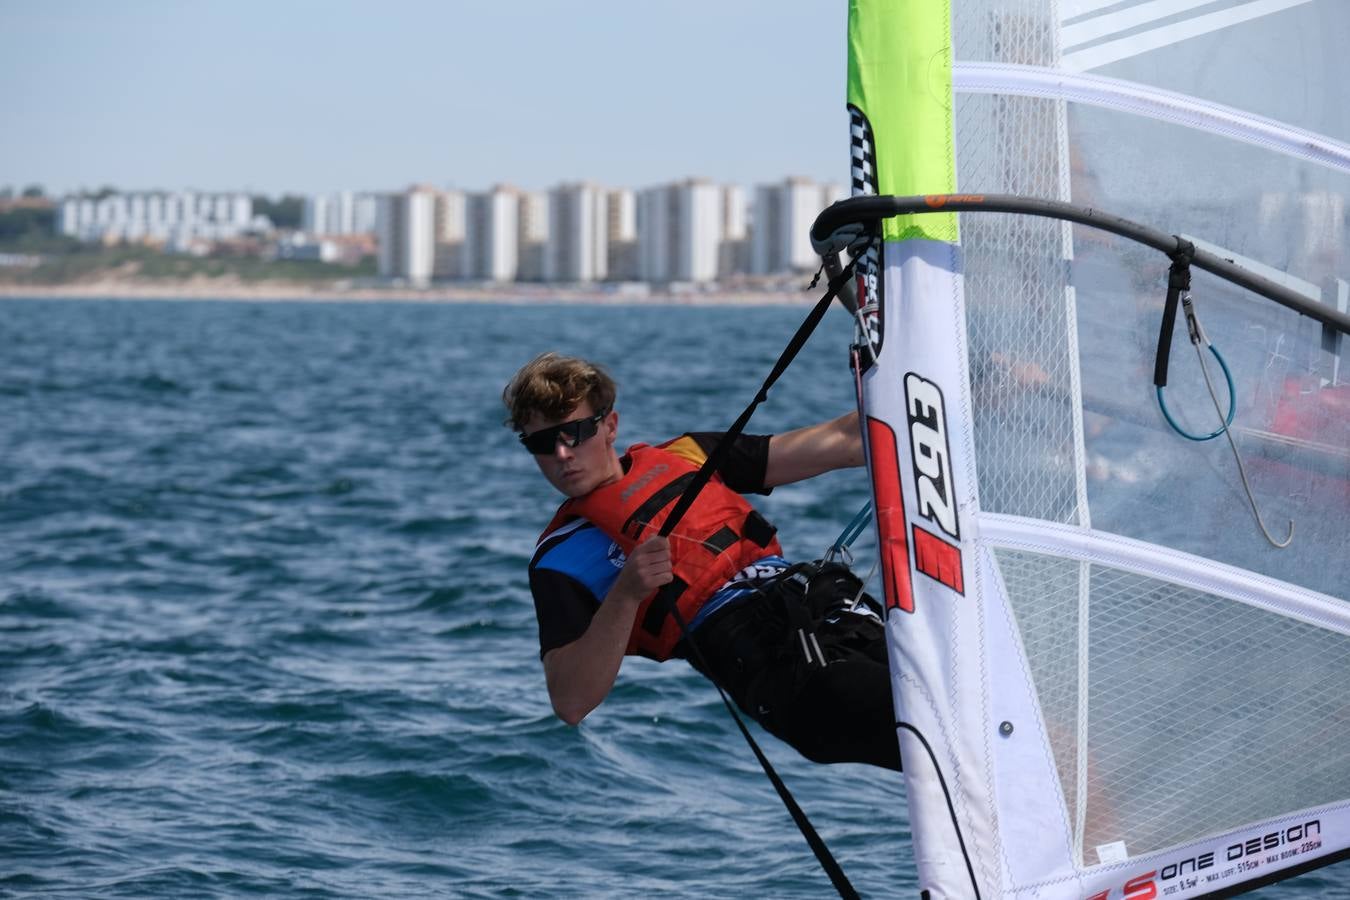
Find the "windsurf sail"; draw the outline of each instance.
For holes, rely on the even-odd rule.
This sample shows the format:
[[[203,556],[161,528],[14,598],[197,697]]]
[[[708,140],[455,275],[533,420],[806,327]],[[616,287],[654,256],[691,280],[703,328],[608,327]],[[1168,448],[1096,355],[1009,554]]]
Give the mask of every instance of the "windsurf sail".
[[[874,241],[856,240],[860,308],[854,358],[872,482],[901,749],[920,886],[933,897],[1171,898],[1235,892],[1346,857],[1350,842],[1350,391],[1341,330],[1202,271],[1189,286],[1204,333],[1227,361],[1236,409],[1229,430],[1245,470],[1225,442],[1184,439],[1223,430],[1224,391],[1211,398],[1201,366],[1215,364],[1178,337],[1167,379],[1168,423],[1153,386],[1170,260],[1133,240],[1054,218],[941,211],[884,218]],[[1350,3],[1323,0],[851,0],[848,93],[854,195],[1022,195],[1101,209],[1147,224],[1342,317],[1350,300],[1350,107],[1342,99],[1350,74]],[[1279,550],[1255,526],[1253,506],[1281,533],[1293,521],[1294,541]]]

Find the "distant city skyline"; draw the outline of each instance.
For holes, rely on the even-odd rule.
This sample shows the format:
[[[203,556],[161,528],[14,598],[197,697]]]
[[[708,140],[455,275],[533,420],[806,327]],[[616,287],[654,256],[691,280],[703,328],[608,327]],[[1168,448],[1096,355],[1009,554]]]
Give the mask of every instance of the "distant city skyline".
[[[443,191],[424,184],[394,193],[343,192],[305,196],[297,221],[290,212],[284,224],[254,210],[254,198],[244,193],[140,192],[67,195],[55,204],[55,231],[88,244],[154,247],[171,254],[247,256],[355,263],[374,252],[379,276],[423,286],[435,281],[702,284],[746,276],[769,276],[813,269],[819,262],[807,230],[821,210],[847,195],[845,186],[792,176],[777,183],[756,185],[751,196],[742,186],[692,179],[639,189],[603,187],[589,182],[563,183],[544,193],[500,185],[483,192]]]
[[[641,3],[594,0],[583,7],[541,1],[516,4],[317,2],[180,4],[159,0],[121,6],[17,0],[0,5],[0,84],[9,89],[0,116],[0,185],[39,185],[55,196],[84,189],[238,191],[270,195],[400,190],[415,182],[475,191],[503,181],[533,191],[576,180],[637,187],[696,177],[749,186],[795,174],[823,181],[847,181],[848,165],[844,85],[847,7],[845,3],[693,0]]]

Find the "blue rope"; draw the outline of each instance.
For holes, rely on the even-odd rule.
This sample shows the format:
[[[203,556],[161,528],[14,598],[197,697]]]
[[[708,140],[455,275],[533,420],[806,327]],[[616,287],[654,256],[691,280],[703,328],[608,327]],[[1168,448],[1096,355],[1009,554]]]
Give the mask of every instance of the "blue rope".
[[[870,521],[872,516],[872,502],[868,500],[841,533],[829,550],[830,555],[836,554],[849,547],[861,533]]]
[[[1228,366],[1224,358],[1213,344],[1208,344],[1209,349],[1220,365],[1226,379],[1230,397],[1229,409],[1225,421],[1225,426],[1207,435],[1201,436],[1192,434],[1183,429],[1174,419],[1168,409],[1164,399],[1163,388],[1159,386],[1155,388],[1159,408],[1168,424],[1181,436],[1189,440],[1199,442],[1211,440],[1224,433],[1232,423],[1234,418],[1236,405],[1236,395],[1234,382]]]

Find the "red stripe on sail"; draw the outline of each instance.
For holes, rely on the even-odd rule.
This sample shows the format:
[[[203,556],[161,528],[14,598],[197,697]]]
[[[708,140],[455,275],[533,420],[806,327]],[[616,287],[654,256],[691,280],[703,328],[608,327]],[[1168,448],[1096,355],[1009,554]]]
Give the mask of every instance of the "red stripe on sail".
[[[964,595],[961,551],[957,547],[914,525],[913,531],[915,554],[915,565],[918,570],[955,591]]]
[[[898,608],[909,613],[914,612],[908,545],[907,541],[897,441],[893,429],[883,421],[868,416],[867,424],[874,496],[874,505],[880,544],[880,554],[883,565],[885,602],[887,609]]]

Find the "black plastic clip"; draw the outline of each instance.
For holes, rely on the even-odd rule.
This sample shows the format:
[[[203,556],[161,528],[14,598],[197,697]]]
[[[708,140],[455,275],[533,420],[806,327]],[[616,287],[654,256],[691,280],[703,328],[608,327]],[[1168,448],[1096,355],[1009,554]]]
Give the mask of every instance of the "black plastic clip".
[[[1191,283],[1190,266],[1196,251],[1194,244],[1174,234],[1178,246],[1169,256],[1172,261],[1168,276],[1168,287],[1156,351],[1154,381],[1156,387],[1166,387],[1171,345],[1179,301],[1184,296],[1188,302]]]

